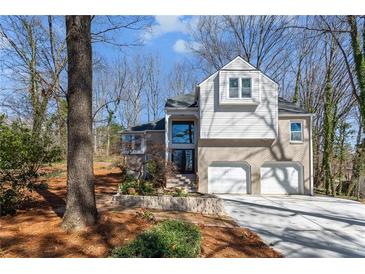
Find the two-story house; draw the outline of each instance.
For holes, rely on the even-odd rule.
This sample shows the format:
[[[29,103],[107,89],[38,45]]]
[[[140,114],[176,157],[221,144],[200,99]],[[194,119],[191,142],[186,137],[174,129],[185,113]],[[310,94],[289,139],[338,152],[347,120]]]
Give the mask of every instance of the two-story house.
[[[131,148],[125,154],[127,164],[134,165],[142,162],[149,157],[149,153],[157,153],[149,148],[160,144],[159,153],[178,170],[178,174],[168,180],[168,185],[195,186],[199,192],[209,193],[256,194],[313,194],[312,133],[312,115],[294,104],[278,97],[278,84],[240,57],[236,58],[199,84],[194,93],[181,95],[167,100],[165,108],[165,117],[155,122],[133,127],[123,133],[123,143]]]

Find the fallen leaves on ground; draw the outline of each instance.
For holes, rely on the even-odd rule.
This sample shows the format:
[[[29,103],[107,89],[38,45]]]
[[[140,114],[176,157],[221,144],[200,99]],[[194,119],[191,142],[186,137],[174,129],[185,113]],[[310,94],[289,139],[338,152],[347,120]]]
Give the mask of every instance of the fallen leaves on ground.
[[[8,216],[0,218],[0,257],[105,257],[109,256],[111,249],[124,244],[132,240],[140,233],[154,224],[147,219],[141,217],[137,209],[118,210],[113,207],[110,201],[111,196],[116,192],[117,186],[120,182],[120,176],[118,168],[113,168],[110,163],[99,162],[94,165],[96,196],[99,215],[99,221],[95,227],[80,232],[66,232],[60,226],[65,207],[66,187],[66,170],[65,165],[57,165],[44,169],[44,173],[54,173],[56,177],[44,178],[44,182],[48,182],[48,188],[31,192],[31,201],[27,202],[19,211],[16,216]],[[238,227],[230,218],[207,216],[184,212],[170,212],[152,211],[157,221],[171,218],[180,219],[193,222],[199,225],[202,233],[202,257],[281,257],[281,255],[263,243],[257,235],[247,229]]]

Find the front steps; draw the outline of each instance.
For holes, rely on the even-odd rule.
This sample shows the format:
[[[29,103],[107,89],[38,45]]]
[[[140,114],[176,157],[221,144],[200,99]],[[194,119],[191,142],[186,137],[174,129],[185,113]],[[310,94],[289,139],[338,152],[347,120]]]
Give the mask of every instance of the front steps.
[[[194,174],[175,174],[168,178],[167,177],[166,186],[168,188],[177,188],[175,187],[184,188],[190,192],[194,192],[197,190],[196,187],[196,175]]]

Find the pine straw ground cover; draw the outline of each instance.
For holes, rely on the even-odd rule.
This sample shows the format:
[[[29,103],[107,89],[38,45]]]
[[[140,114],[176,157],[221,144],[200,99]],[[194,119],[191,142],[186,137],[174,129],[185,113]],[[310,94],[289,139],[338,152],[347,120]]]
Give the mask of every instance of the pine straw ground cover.
[[[66,186],[65,165],[56,165],[45,170],[48,173],[52,173],[57,177],[45,176],[45,180],[48,184],[48,189],[41,189],[32,193],[32,200],[25,205],[18,212],[16,216],[8,216],[0,218],[0,257],[110,257],[112,248],[130,243],[137,235],[153,226],[151,220],[142,217],[140,210],[133,209],[120,211],[113,207],[109,201],[111,195],[115,193],[120,180],[119,169],[111,167],[109,163],[95,163],[96,196],[100,217],[98,225],[85,231],[69,233],[61,229],[60,225],[65,206]],[[263,243],[261,239],[254,233],[238,226],[228,218],[215,217],[183,212],[165,212],[153,211],[154,219],[158,221],[166,219],[178,219],[192,222],[198,225],[202,235],[201,257],[281,257],[281,255]]]

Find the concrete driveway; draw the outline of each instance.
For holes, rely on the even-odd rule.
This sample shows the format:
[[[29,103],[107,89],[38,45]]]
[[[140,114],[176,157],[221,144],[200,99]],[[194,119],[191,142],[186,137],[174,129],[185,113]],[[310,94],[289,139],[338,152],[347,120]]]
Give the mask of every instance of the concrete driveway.
[[[279,251],[286,257],[365,257],[365,205],[357,202],[342,199],[325,197],[314,197],[294,195],[292,196],[262,196],[240,195],[219,195],[224,201],[226,212],[242,226],[246,227],[259,234],[267,244]]]

